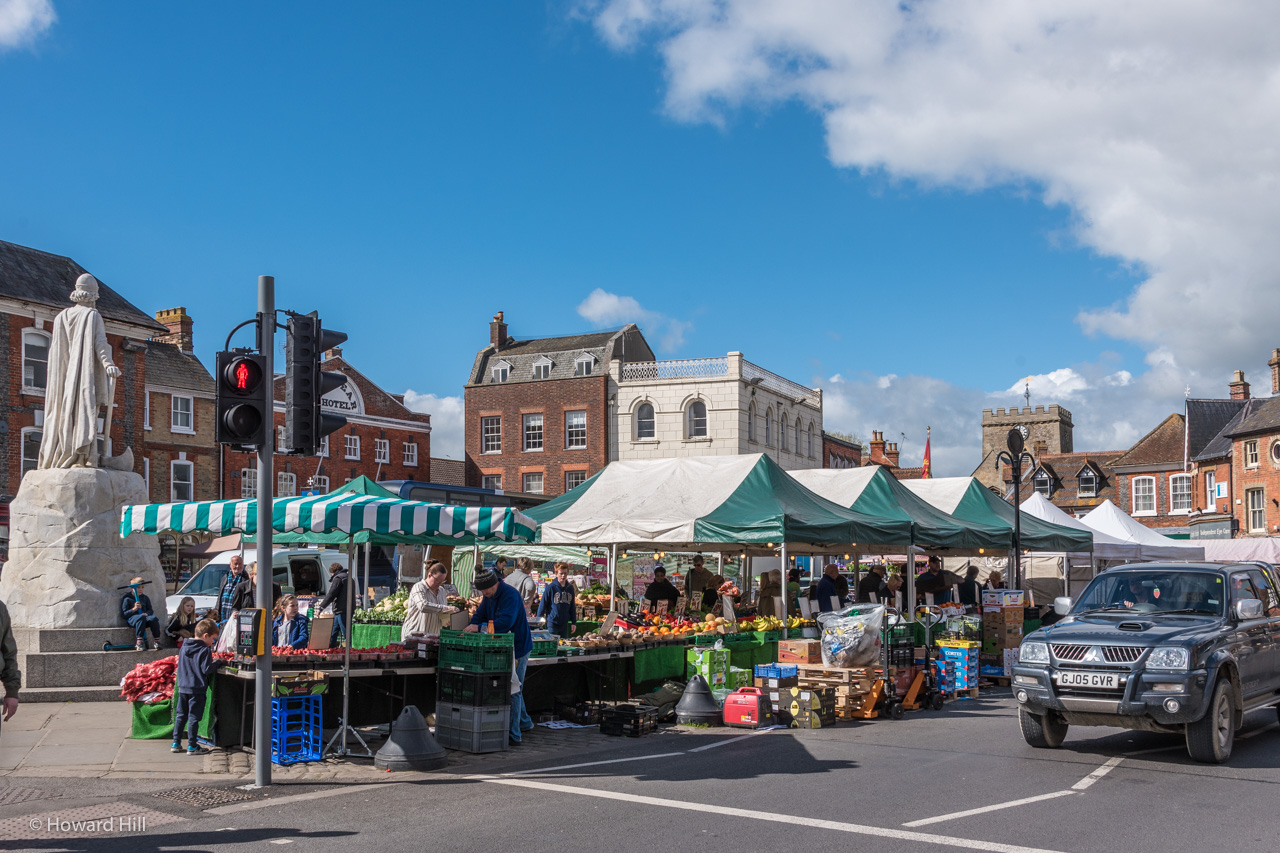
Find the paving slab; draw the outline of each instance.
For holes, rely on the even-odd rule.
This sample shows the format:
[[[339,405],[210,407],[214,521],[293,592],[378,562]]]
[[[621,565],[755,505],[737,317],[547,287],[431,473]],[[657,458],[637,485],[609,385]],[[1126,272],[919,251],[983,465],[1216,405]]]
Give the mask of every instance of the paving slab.
[[[44,706],[35,706],[21,703],[15,716],[0,726],[0,740],[7,739],[9,733],[15,731],[32,731],[42,729],[55,712],[55,709]]]
[[[42,746],[84,745],[113,743],[118,746],[121,742],[129,737],[130,728],[109,724],[97,726],[81,725],[75,726],[62,724],[50,726],[44,734]]]
[[[18,767],[31,751],[31,747],[27,746],[9,746],[0,746],[0,772],[8,772],[13,770]]]
[[[25,764],[33,768],[40,767],[53,768],[100,765],[109,770],[120,748],[120,741],[117,739],[111,742],[53,745],[43,745],[33,748],[29,754]]]
[[[15,747],[21,746],[28,747],[36,745],[47,734],[42,730],[24,731],[12,731],[6,726],[0,737],[0,748]]]

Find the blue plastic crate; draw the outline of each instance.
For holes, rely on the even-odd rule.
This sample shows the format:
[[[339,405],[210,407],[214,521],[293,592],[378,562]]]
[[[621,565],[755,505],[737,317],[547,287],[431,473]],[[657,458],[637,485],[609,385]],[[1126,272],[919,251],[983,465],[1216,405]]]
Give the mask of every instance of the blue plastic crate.
[[[798,668],[796,665],[772,663],[765,665],[757,665],[753,668],[755,677],[766,678],[786,678],[793,677],[798,675]]]
[[[305,695],[292,697],[281,697],[272,699],[272,722],[271,761],[282,766],[303,762],[320,760],[322,756],[322,695]]]

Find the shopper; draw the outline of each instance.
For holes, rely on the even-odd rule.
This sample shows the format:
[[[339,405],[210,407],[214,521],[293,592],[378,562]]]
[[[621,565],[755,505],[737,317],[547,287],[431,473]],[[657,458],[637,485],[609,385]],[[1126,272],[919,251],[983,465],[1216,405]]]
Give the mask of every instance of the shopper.
[[[537,585],[531,576],[532,570],[532,562],[529,558],[521,556],[516,559],[515,568],[506,575],[504,582],[516,589],[524,602],[527,615],[532,613],[537,603]]]
[[[305,649],[309,642],[309,621],[306,615],[300,614],[297,599],[293,594],[281,596],[274,609],[274,617],[272,625],[272,633],[273,645],[295,649]]]
[[[966,569],[965,578],[958,586],[958,593],[959,603],[969,608],[977,608],[980,602],[981,594],[981,586],[977,579],[979,568],[970,564]]]
[[[349,603],[354,608],[354,601],[347,601],[353,592],[348,569],[339,562],[334,561],[330,566],[329,588],[328,592],[317,608],[317,612],[321,612],[331,605],[335,608],[330,646],[337,647],[339,635],[346,637],[346,621]]]
[[[237,587],[232,599],[232,613],[245,609],[250,609],[259,606],[256,602],[257,582],[256,577],[259,564],[255,562],[249,564],[246,572],[246,576]],[[272,601],[269,606],[271,610],[282,595],[281,585],[272,581]]]
[[[402,629],[402,642],[412,634],[429,635],[438,635],[443,625],[442,616],[458,612],[458,608],[448,604],[444,581],[447,575],[446,567],[440,561],[433,561],[425,568],[424,577],[412,587],[406,606],[406,617]]]
[[[925,595],[933,595],[933,604],[941,604],[950,601],[950,591],[949,586],[942,574],[941,561],[935,557],[930,557],[926,571],[920,574],[916,580],[916,592],[918,605],[929,602]]]
[[[17,646],[12,630],[9,614],[3,602],[0,602],[0,681],[5,689],[5,697],[1,706],[0,722],[7,721],[16,713],[19,703],[19,693],[21,685],[21,674],[18,667]]]
[[[844,600],[840,595],[837,580],[839,576],[839,569],[835,564],[830,563],[825,566],[823,575],[818,582],[816,593],[820,612],[831,612],[843,606]]]
[[[1002,575],[999,571],[992,571],[989,575],[984,588],[990,590],[1006,589]]]
[[[175,723],[171,753],[181,753],[184,722],[189,735],[187,755],[196,755],[208,753],[208,749],[201,747],[197,742],[198,730],[205,708],[207,690],[211,676],[224,662],[214,661],[210,648],[216,643],[219,633],[217,623],[212,620],[204,620],[196,625],[194,641],[183,644],[179,652],[174,701],[175,705]]]
[[[522,689],[532,646],[532,637],[522,600],[515,589],[502,582],[495,571],[485,569],[477,572],[471,586],[482,594],[482,600],[465,631],[476,632],[492,623],[494,633],[513,633],[514,674],[520,688],[511,697],[509,741],[513,745],[520,745],[523,732],[533,729],[533,724],[523,703]]]
[[[571,637],[576,629],[576,589],[568,578],[568,565],[564,563],[556,563],[554,567],[554,578],[546,587],[537,614],[538,618],[547,618],[547,629],[553,634],[563,638]]]
[[[182,599],[177,610],[166,627],[165,634],[176,646],[184,639],[191,639],[194,635],[194,629],[200,620],[196,615],[194,598],[187,596]]]
[[[724,584],[725,578],[719,575],[713,575],[708,581],[706,586],[702,591],[701,612],[706,613],[718,612],[716,607],[720,602],[719,588]]]
[[[668,601],[668,612],[674,612],[679,596],[678,590],[666,578],[665,568],[659,562],[654,569],[654,579],[647,587],[643,597],[650,602],[649,609],[654,612],[658,601]]]
[[[236,589],[244,579],[244,562],[241,555],[237,554],[230,557],[228,574],[224,579],[220,589],[218,600],[218,618],[220,622],[225,622],[230,616],[233,611],[232,603]]]
[[[782,596],[781,575],[781,570],[772,570],[761,573],[759,583],[757,611],[760,616],[780,617],[783,615],[777,611],[776,599]]]
[[[873,594],[876,601],[884,603],[886,590],[885,577],[886,571],[883,564],[876,564],[871,567],[858,583],[856,600],[860,603],[869,603],[873,601]]]
[[[789,614],[794,615],[798,615],[799,611],[799,606],[798,602],[800,594],[800,570],[797,568],[793,568],[788,571],[787,593],[787,597],[786,601]]]
[[[134,629],[136,640],[135,647],[137,651],[147,650],[146,633],[149,628],[153,637],[151,648],[157,651],[160,647],[161,630],[159,620],[155,615],[149,597],[140,591],[145,581],[140,577],[133,577],[129,584],[129,591],[124,594],[121,601],[121,614],[129,626]]]
[[[685,577],[685,594],[687,599],[691,600],[694,593],[705,591],[711,585],[713,593],[716,587],[712,583],[714,576],[712,572],[704,568],[704,558],[700,555],[695,555],[692,567]],[[709,606],[702,609],[709,611]]]

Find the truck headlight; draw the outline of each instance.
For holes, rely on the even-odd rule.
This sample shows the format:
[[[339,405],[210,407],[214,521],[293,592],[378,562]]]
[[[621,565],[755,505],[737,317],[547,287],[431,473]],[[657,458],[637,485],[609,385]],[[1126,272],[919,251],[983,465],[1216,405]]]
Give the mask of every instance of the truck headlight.
[[[1185,670],[1189,669],[1190,659],[1188,649],[1175,647],[1159,647],[1152,651],[1146,663],[1147,669]]]
[[[1050,661],[1048,647],[1046,643],[1040,642],[1024,642],[1020,648],[1018,659],[1019,663],[1032,664],[1048,664]]]

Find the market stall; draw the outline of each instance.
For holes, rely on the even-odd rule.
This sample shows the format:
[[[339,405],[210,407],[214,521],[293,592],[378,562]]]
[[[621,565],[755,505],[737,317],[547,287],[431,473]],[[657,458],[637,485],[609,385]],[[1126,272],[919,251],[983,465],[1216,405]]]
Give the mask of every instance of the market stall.
[[[1142,560],[1197,561],[1205,560],[1205,549],[1201,544],[1188,541],[1171,539],[1143,525],[1123,512],[1107,499],[1080,520],[1091,530],[1097,531],[1135,546],[1140,550]]]

